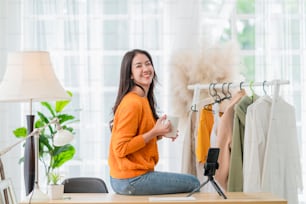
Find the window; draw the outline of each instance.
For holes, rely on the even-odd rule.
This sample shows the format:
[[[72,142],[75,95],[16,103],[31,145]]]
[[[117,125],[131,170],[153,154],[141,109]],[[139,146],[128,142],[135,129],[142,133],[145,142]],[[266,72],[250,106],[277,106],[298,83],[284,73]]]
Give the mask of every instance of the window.
[[[71,177],[83,175],[102,176],[107,183],[109,178],[107,161],[108,157],[108,148],[110,137],[109,122],[112,116],[111,110],[115,100],[119,78],[120,65],[123,54],[129,49],[140,48],[149,50],[154,58],[154,64],[161,79],[163,78],[163,70],[159,68],[162,60],[160,55],[162,47],[160,32],[162,28],[160,1],[146,1],[142,0],[134,1],[121,0],[85,1],[41,1],[37,0],[31,1],[23,0],[23,11],[27,17],[21,20],[24,27],[24,48],[32,50],[42,49],[50,52],[57,75],[67,89],[74,93],[70,112],[80,119],[79,124],[75,124],[76,134],[76,139],[73,143],[77,150],[75,159],[65,164],[62,170]]]

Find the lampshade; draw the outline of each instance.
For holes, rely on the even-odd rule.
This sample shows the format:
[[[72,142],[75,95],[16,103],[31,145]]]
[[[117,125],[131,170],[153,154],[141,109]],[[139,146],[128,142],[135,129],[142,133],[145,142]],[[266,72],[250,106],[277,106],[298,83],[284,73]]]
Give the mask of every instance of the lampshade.
[[[14,102],[15,101],[39,101],[62,100],[70,99],[70,97],[61,85],[56,76],[53,69],[50,59],[49,53],[45,51],[22,51],[9,53],[8,52],[6,72],[0,85],[0,101]]]
[[[63,146],[70,143],[73,139],[73,136],[71,132],[67,130],[63,129],[59,129],[61,130],[58,130],[57,134],[55,134],[53,140],[53,144],[56,146]]]

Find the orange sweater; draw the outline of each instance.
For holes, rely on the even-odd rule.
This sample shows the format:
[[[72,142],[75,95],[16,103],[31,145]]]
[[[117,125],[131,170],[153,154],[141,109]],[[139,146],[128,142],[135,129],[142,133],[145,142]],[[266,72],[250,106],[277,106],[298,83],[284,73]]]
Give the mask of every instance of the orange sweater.
[[[210,147],[210,138],[211,132],[213,128],[214,122],[214,116],[212,110],[212,105],[209,105],[209,110],[205,108],[202,108],[200,115],[200,119],[198,127],[198,132],[196,146],[196,153],[197,161],[201,163],[203,163],[205,162],[207,158],[208,150]]]
[[[147,98],[138,96],[136,93],[129,92],[122,100],[117,109],[115,114],[110,145],[108,162],[110,167],[110,175],[114,178],[120,179],[136,177],[149,171],[153,171],[156,164],[157,164],[159,158],[158,156],[157,141],[156,137],[146,144],[142,135],[152,129],[156,123],[151,110]]]

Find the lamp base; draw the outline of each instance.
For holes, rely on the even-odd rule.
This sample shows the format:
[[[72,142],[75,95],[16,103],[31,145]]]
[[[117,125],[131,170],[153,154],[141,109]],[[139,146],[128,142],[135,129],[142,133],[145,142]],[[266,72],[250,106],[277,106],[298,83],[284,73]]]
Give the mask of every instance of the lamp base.
[[[35,165],[36,167],[35,142],[35,138],[33,137],[27,137],[26,139],[24,151],[24,177],[25,191],[27,196],[31,194],[31,193],[34,189],[35,183],[35,176],[36,172]],[[27,115],[26,120],[27,118],[27,132],[28,136],[32,132],[34,128],[34,124],[35,116],[33,115]]]
[[[38,186],[34,186],[34,188],[32,192],[32,193],[27,196],[27,200],[34,203],[35,202],[48,201],[49,199],[48,195],[41,191]]]

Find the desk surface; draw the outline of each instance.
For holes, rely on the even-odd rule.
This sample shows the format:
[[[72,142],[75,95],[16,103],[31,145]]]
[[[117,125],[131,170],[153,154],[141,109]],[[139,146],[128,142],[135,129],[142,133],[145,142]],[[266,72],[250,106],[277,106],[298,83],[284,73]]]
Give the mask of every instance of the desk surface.
[[[64,199],[60,200],[50,200],[46,202],[41,202],[33,201],[30,203],[42,203],[65,204],[107,204],[122,203],[145,204],[151,203],[154,204],[169,204],[173,203],[188,204],[192,203],[219,204],[235,204],[240,203],[255,204],[287,204],[286,200],[278,198],[270,193],[246,193],[236,192],[234,193],[225,193],[228,199],[224,199],[216,193],[195,193],[190,197],[186,197],[187,194],[173,194],[169,195],[147,196],[128,196],[113,194],[78,194],[80,193],[72,194],[65,194]],[[26,204],[30,201],[23,201],[19,204]]]

